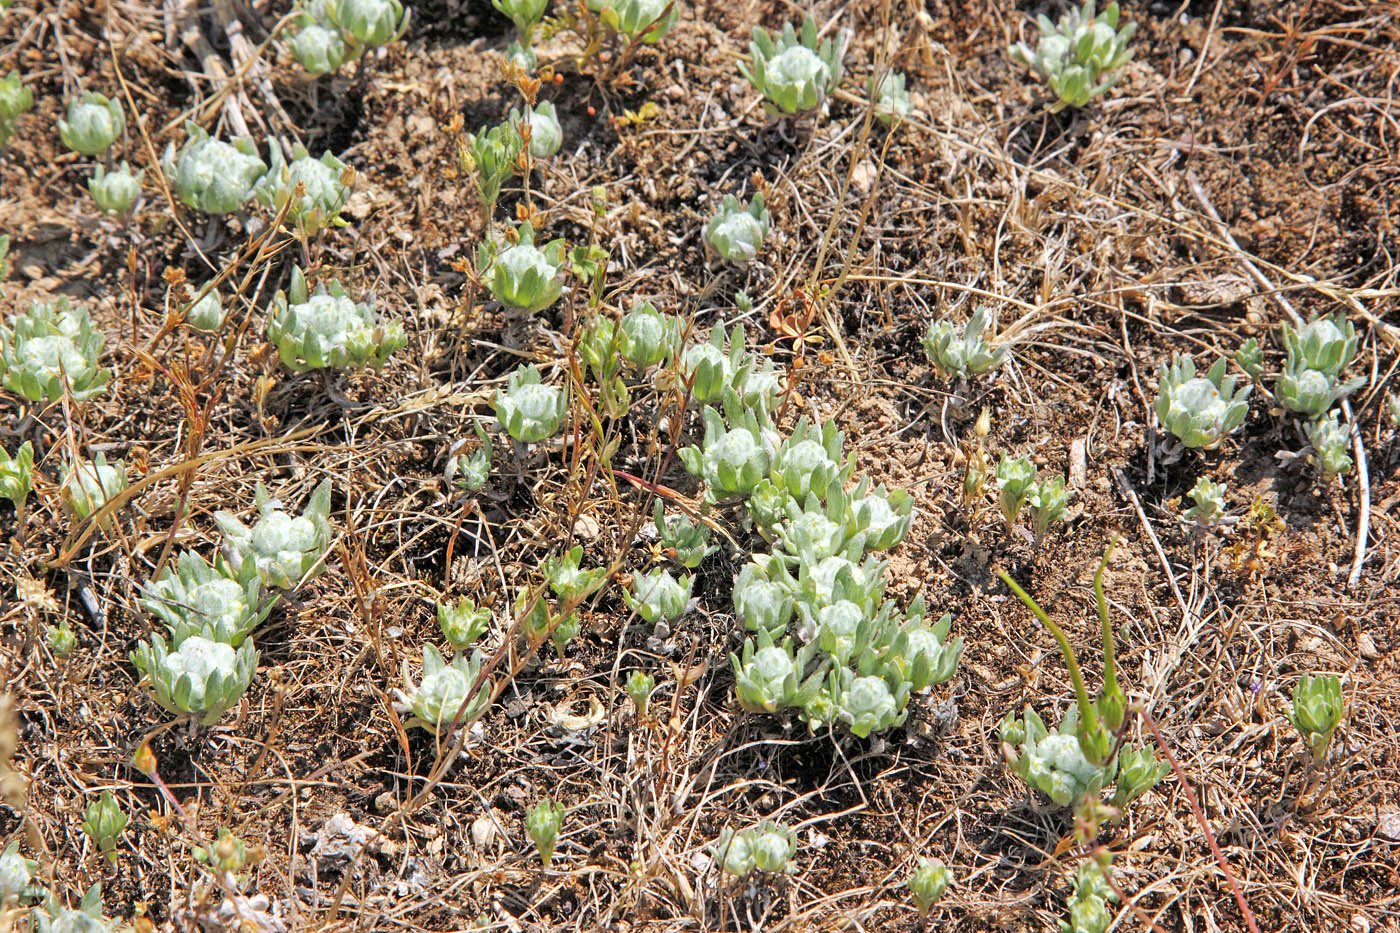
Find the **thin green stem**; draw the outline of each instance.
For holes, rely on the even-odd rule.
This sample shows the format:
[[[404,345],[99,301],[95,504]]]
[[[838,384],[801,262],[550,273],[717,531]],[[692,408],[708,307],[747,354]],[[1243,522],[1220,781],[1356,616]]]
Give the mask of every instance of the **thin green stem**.
[[[1104,684],[1103,688],[1105,696],[1116,696],[1120,692],[1116,674],[1115,651],[1115,643],[1103,588],[1103,574],[1110,556],[1116,546],[1118,538],[1115,536],[1108,545],[1094,578],[1094,589],[1098,613],[1100,618],[1104,660]]]
[[[1051,633],[1056,640],[1067,665],[1070,677],[1076,693],[1081,720],[1087,728],[1096,729],[1099,722],[1097,711],[1090,699],[1076,657],[1065,633],[1017,583],[1002,568],[997,568],[995,572],[1000,578]]]

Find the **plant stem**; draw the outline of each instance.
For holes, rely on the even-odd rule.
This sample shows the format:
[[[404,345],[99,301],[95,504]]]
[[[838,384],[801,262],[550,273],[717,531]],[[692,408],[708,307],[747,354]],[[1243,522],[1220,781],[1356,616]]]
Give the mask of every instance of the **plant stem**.
[[[1098,614],[1100,619],[1104,661],[1104,681],[1103,690],[1105,696],[1112,697],[1120,694],[1116,673],[1115,652],[1115,643],[1103,588],[1103,574],[1110,556],[1116,546],[1118,538],[1115,536],[1108,545],[1094,578],[1094,589]]]
[[[997,568],[995,572],[1022,602],[1053,635],[1066,662],[1071,680],[1075,690],[1081,718],[1086,727],[1097,728],[1099,721],[1097,711],[1090,699],[1075,655],[1065,633],[1017,583],[1002,568]]]

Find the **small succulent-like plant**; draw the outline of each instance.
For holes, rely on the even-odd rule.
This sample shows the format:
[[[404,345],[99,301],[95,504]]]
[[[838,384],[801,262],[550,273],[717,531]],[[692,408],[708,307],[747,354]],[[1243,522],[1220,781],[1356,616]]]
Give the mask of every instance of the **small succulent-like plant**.
[[[0,150],[5,148],[13,134],[19,117],[32,107],[33,97],[31,89],[23,83],[20,73],[16,70],[11,70],[6,76],[0,79]]]
[[[565,812],[562,806],[544,798],[528,813],[525,822],[526,832],[534,845],[544,867],[550,866]]]
[[[172,646],[177,647],[190,635],[199,635],[237,647],[265,618],[277,598],[266,598],[254,562],[246,561],[236,572],[217,556],[212,566],[195,552],[183,552],[173,565],[167,565],[162,576],[142,586],[141,604],[150,612],[166,624],[170,632]]]
[[[502,249],[491,240],[484,240],[478,248],[478,265],[493,296],[505,306],[521,313],[536,313],[552,305],[562,294],[562,275],[564,268],[564,240],[556,239],[540,247],[535,247],[533,227],[525,222],[517,230],[517,243]]]
[[[1054,476],[1050,480],[1034,482],[1026,494],[1026,502],[1030,507],[1034,529],[1035,541],[1037,545],[1045,537],[1052,523],[1064,520],[1067,512],[1067,506],[1073,491],[1066,489],[1064,476]]]
[[[650,302],[641,301],[634,304],[631,310],[622,317],[619,327],[622,356],[633,366],[644,368],[659,364],[671,354],[680,340],[680,319],[660,313]]]
[[[212,846],[196,845],[191,853],[197,861],[223,873],[237,877],[247,865],[249,853],[246,843],[234,834],[226,827],[220,827]]]
[[[632,40],[647,43],[655,43],[671,29],[678,19],[681,5],[680,0],[588,0],[588,7],[595,12],[606,26]]]
[[[708,245],[725,260],[740,264],[746,264],[755,258],[769,232],[770,218],[761,192],[756,192],[748,204],[743,204],[733,195],[726,195],[719,210],[705,225],[704,238]]]
[[[1108,908],[1108,903],[1119,899],[1104,874],[1105,868],[1096,860],[1091,858],[1082,863],[1075,877],[1074,889],[1067,902],[1069,918],[1060,921],[1059,926],[1061,933],[1105,933],[1112,919],[1112,914]]]
[[[523,443],[535,443],[551,436],[558,431],[567,413],[567,393],[565,389],[544,384],[537,368],[530,364],[516,369],[510,376],[505,387],[497,390],[494,405],[498,421],[516,441]]]
[[[347,46],[338,28],[324,22],[318,21],[314,15],[303,11],[296,18],[293,25],[297,30],[288,43],[293,56],[311,76],[318,76],[335,70],[352,57],[352,52]]]
[[[174,648],[169,648],[160,634],[152,634],[147,641],[138,645],[131,655],[132,663],[149,683],[153,696],[162,707],[174,714],[187,714],[197,717],[203,725],[212,725],[239,702],[250,683],[259,658],[251,639],[245,640],[239,648],[198,635],[190,635]]]
[[[280,145],[275,140],[270,143],[271,167],[255,184],[254,193],[259,201],[276,213],[287,206],[286,216],[302,237],[313,236],[324,228],[346,226],[339,214],[349,199],[355,171],[328,151],[315,160],[300,143],[293,146],[291,162],[285,159]],[[295,194],[298,185],[302,186],[301,197]]]
[[[816,110],[840,81],[843,73],[842,59],[850,37],[849,31],[843,29],[835,36],[818,43],[816,22],[809,14],[804,21],[799,35],[789,22],[777,37],[758,27],[753,28],[750,45],[751,61],[739,63],[739,71],[764,98],[764,108],[772,117]]]
[[[1257,338],[1249,338],[1243,342],[1234,354],[1235,363],[1254,381],[1258,382],[1262,375],[1264,362],[1262,349]]]
[[[725,827],[710,848],[725,872],[736,877],[743,877],[756,870],[777,873],[791,871],[791,860],[797,852],[797,837],[792,829],[770,820],[765,820],[757,825],[738,831]]]
[[[549,0],[491,0],[496,10],[509,18],[513,23],[522,42],[527,45],[531,42],[535,27],[540,23],[548,6]]]
[[[907,77],[901,71],[885,70],[878,78],[873,74],[870,79],[869,90],[873,103],[875,116],[888,126],[892,125],[908,116],[912,109],[910,96],[905,86]]]
[[[235,212],[254,195],[255,184],[267,172],[267,166],[258,155],[252,139],[241,138],[229,143],[211,137],[203,128],[192,122],[186,122],[185,127],[190,140],[177,152],[173,141],[167,146],[162,161],[162,167],[179,197],[189,207],[211,214],[226,214]]]
[[[119,461],[109,464],[104,453],[99,452],[93,461],[78,461],[65,466],[59,489],[60,496],[71,512],[80,520],[88,518],[99,511],[127,487],[127,475],[124,463]],[[105,530],[110,527],[111,515],[102,520],[99,526]]]
[[[460,651],[464,651],[476,643],[488,630],[491,619],[491,612],[488,606],[477,607],[474,601],[467,597],[463,597],[454,603],[437,603],[437,620],[442,633],[452,647]]]
[[[906,705],[909,691],[909,683],[896,681],[893,686],[883,677],[872,675],[855,676],[841,695],[839,716],[848,726],[852,734],[860,738],[865,738],[873,731],[881,731],[903,723],[907,715]]]
[[[547,559],[543,566],[544,575],[556,597],[568,605],[576,605],[603,585],[607,576],[607,567],[601,567],[585,570],[579,569],[583,553],[583,545],[576,545],[560,557]]]
[[[94,173],[87,185],[95,203],[106,215],[114,217],[125,217],[130,213],[141,193],[141,183],[144,171],[132,173],[127,162],[123,161],[118,169],[109,171],[100,165],[95,168]]]
[[[1324,761],[1334,735],[1345,714],[1345,709],[1340,678],[1336,675],[1314,676],[1305,674],[1294,689],[1288,718],[1306,742],[1312,754],[1314,761],[1320,764]]]
[[[848,499],[853,532],[863,535],[863,546],[866,551],[885,551],[899,544],[907,534],[913,519],[914,498],[904,489],[886,490],[883,484],[868,491],[868,479],[863,479]]]
[[[943,895],[952,880],[952,874],[940,859],[920,858],[917,865],[908,878],[907,885],[921,918],[926,918],[933,906]]]
[[[330,546],[331,531],[328,519],[330,506],[331,480],[326,478],[316,488],[301,515],[292,517],[260,482],[255,489],[255,504],[259,518],[250,528],[230,512],[220,510],[212,517],[224,535],[223,551],[233,572],[241,574],[244,563],[251,560],[267,588],[292,589],[303,579],[321,573],[321,560]]]
[[[501,187],[510,176],[525,144],[512,120],[493,127],[483,127],[475,134],[469,136],[460,156],[464,167],[476,172],[478,195],[488,216],[498,200]]]
[[[95,156],[105,153],[116,140],[121,137],[125,127],[125,115],[119,101],[94,92],[86,92],[80,97],[69,100],[66,119],[60,118],[57,123],[61,139],[68,148],[83,155]]]
[[[46,625],[46,642],[50,651],[57,660],[64,660],[71,656],[76,646],[76,637],[70,626],[66,617],[58,626]]]
[[[1194,361],[1188,356],[1174,354],[1171,364],[1163,363],[1158,373],[1159,381],[1155,403],[1155,411],[1162,426],[1188,448],[1213,448],[1243,423],[1248,411],[1248,398],[1253,389],[1251,384],[1236,390],[1237,376],[1226,374],[1226,359],[1219,358],[1203,376],[1198,376]]]
[[[1053,113],[1068,107],[1083,107],[1111,88],[1118,78],[1118,70],[1132,58],[1133,52],[1127,45],[1136,28],[1136,23],[1128,23],[1119,29],[1119,8],[1116,2],[1109,3],[1100,16],[1095,16],[1095,0],[1087,0],[1081,8],[1072,7],[1055,24],[1042,14],[1036,19],[1041,35],[1034,51],[1024,42],[1011,47],[1008,52],[1012,58],[1030,67],[1044,80],[1056,99],[1047,108]]]
[[[223,325],[225,313],[218,289],[210,287],[201,297],[189,304],[185,310],[185,323],[197,330],[212,333],[218,332]]]
[[[1023,457],[1013,460],[1003,453],[998,463],[995,476],[999,494],[1000,508],[1008,526],[1014,525],[1021,509],[1032,489],[1036,484],[1036,471],[1029,458]]]
[[[633,704],[639,718],[645,719],[648,715],[649,700],[655,689],[655,680],[653,676],[641,670],[633,670],[629,675],[624,685],[624,689]]]
[[[687,447],[679,453],[689,472],[704,479],[707,485],[706,496],[711,502],[749,494],[768,474],[776,451],[759,418],[752,410],[746,410],[733,419],[733,427],[726,427],[724,417],[707,405],[702,415],[705,428],[702,446]]]
[[[931,363],[946,376],[962,379],[990,371],[1002,362],[1009,350],[1005,344],[994,347],[982,336],[986,321],[983,310],[979,308],[974,311],[960,334],[954,324],[947,320],[933,320],[921,341]]]
[[[1184,517],[1203,527],[1213,527],[1219,524],[1225,513],[1225,498],[1226,488],[1223,484],[1214,482],[1206,477],[1200,477],[1188,493],[1194,505],[1184,512]]]
[[[87,806],[83,826],[84,831],[111,864],[116,864],[117,857],[115,849],[118,841],[128,822],[128,818],[119,805],[110,790],[104,790],[100,798]]]
[[[314,293],[309,293],[307,280],[299,267],[294,267],[289,291],[274,295],[273,312],[268,324],[268,339],[277,345],[281,361],[298,374],[321,368],[338,369],[369,366],[377,370],[382,367],[392,353],[406,344],[407,339],[400,321],[380,322],[371,303],[356,302],[336,279],[320,283]]]
[[[396,40],[403,35],[407,28],[409,15],[399,0],[324,0],[324,8],[329,21],[338,26],[347,42],[364,47],[376,47]]]
[[[0,448],[0,498],[5,498],[12,502],[17,513],[21,512],[33,485],[33,442],[25,441],[12,457],[5,449]]]
[[[111,933],[118,930],[118,922],[104,915],[100,883],[95,883],[88,889],[77,908],[64,907],[52,893],[46,894],[46,900],[29,913],[34,933]]]
[[[657,567],[645,575],[635,577],[631,587],[623,593],[626,604],[650,624],[662,620],[672,620],[684,614],[688,605],[694,585],[694,576],[684,574],[679,581],[663,568]]]
[[[38,862],[26,858],[18,852],[19,843],[16,839],[0,850],[0,910],[12,909],[23,900],[38,896],[38,892],[30,886],[39,869]]]
[[[702,523],[696,525],[683,515],[670,522],[666,520],[664,507],[659,498],[654,505],[654,524],[661,547],[673,553],[673,559],[688,570],[698,567],[705,558],[717,549],[709,544],[709,528]]]
[[[745,565],[736,579],[733,591],[733,600],[736,612],[748,630],[754,632],[765,631],[775,643],[781,640],[794,613],[795,603],[789,587],[785,582],[781,562],[770,558],[757,563],[760,555],[755,555],[755,561]]]
[[[811,642],[795,652],[790,637],[775,645],[767,630],[760,629],[756,638],[746,639],[740,654],[731,653],[730,658],[736,680],[735,689],[741,707],[747,711],[772,713],[782,708],[804,706],[813,694],[823,686],[823,671],[819,668],[808,676],[805,672],[814,657],[817,646]]]
[[[436,647],[427,643],[423,647],[422,677],[416,685],[411,677],[409,661],[404,659],[402,702],[398,707],[403,711],[411,711],[413,715],[405,725],[420,727],[428,731],[442,733],[455,722],[460,725],[473,721],[485,710],[490,700],[493,685],[488,677],[473,695],[472,690],[478,681],[485,658],[478,648],[470,654],[458,653],[450,664],[446,662]]]
[[[494,446],[480,422],[474,422],[473,427],[481,445],[469,455],[459,454],[451,462],[448,474],[449,483],[455,475],[458,485],[472,492],[481,490],[489,479]]]
[[[84,305],[70,305],[64,295],[56,301],[47,303],[33,302],[29,315],[17,315],[11,318],[10,327],[0,327],[0,385],[32,402],[54,402],[63,397],[66,390],[74,400],[83,401],[104,390],[112,373],[98,364],[105,338],[101,331],[95,329]]]
[[[1349,454],[1350,444],[1350,433],[1347,427],[1340,424],[1337,412],[1334,410],[1305,424],[1304,433],[1312,449],[1314,459],[1325,483],[1330,483],[1333,477],[1351,471],[1353,462]]]
[[[839,490],[842,483],[849,478],[853,467],[852,460],[843,454],[844,435],[831,420],[818,427],[813,425],[803,416],[798,422],[787,439],[782,444],[775,459],[770,477],[771,481],[800,502],[810,495],[824,498],[832,487]]]
[[[527,110],[523,118],[517,109],[512,108],[508,120],[515,127],[529,126],[529,151],[532,159],[542,159],[554,155],[562,148],[563,136],[562,131],[554,105],[548,101],[542,101],[532,110]]]
[[[1364,384],[1366,380],[1362,377],[1339,383],[1339,374],[1354,358],[1358,342],[1353,325],[1341,314],[1332,318],[1320,317],[1297,331],[1285,324],[1282,332],[1288,358],[1275,386],[1275,395],[1284,408],[1297,412],[1310,419],[1319,419],[1337,402]]]
[[[1002,753],[1012,771],[1030,786],[1042,792],[1060,806],[1071,806],[1089,794],[1096,794],[1115,778],[1117,765],[1116,757],[1106,766],[1093,763],[1086,758],[1077,738],[1077,707],[1071,706],[1057,731],[1049,732],[1040,716],[1027,705],[1022,721],[1018,721],[1012,713],[1008,713],[999,726]]]

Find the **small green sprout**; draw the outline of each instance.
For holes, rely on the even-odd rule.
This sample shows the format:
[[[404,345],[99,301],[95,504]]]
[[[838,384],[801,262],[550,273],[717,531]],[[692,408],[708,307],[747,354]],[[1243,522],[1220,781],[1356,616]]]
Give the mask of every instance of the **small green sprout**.
[[[67,619],[63,619],[58,626],[46,625],[46,639],[49,650],[56,659],[65,660],[71,655],[76,647],[76,638]]]
[[[1188,494],[1195,504],[1184,512],[1184,517],[1195,522],[1199,527],[1213,527],[1219,524],[1225,513],[1225,498],[1226,488],[1224,484],[1216,483],[1205,477],[1200,477]]]
[[[708,405],[701,414],[705,428],[702,445],[684,448],[679,454],[689,473],[705,479],[707,500],[715,502],[737,496],[748,496],[762,480],[767,478],[776,450],[766,431],[767,412],[756,413],[752,410],[734,411],[733,428],[726,427],[725,419]]]
[[[562,806],[544,798],[528,813],[525,822],[526,832],[534,845],[544,868],[548,869],[551,863],[565,812]]]
[[[117,843],[128,822],[128,817],[122,810],[110,790],[104,790],[100,798],[87,806],[83,826],[84,831],[110,863],[114,865],[117,861],[116,848]]]
[[[650,697],[655,689],[655,679],[649,674],[640,670],[633,670],[629,675],[625,683],[624,690],[635,707],[638,718],[643,719],[647,718]]]
[[[467,597],[463,597],[455,603],[438,603],[436,608],[438,624],[444,636],[452,647],[460,651],[464,651],[476,643],[489,629],[491,614],[489,607],[483,606],[478,608],[473,600]]]
[[[403,35],[407,28],[409,15],[399,0],[324,0],[324,7],[329,21],[338,26],[346,39],[364,47],[377,47],[396,40]]]
[[[736,832],[728,827],[722,829],[719,838],[709,848],[726,873],[736,877],[743,877],[756,870],[775,873],[791,871],[791,860],[797,852],[797,836],[792,829],[770,820],[765,820],[756,826]]]
[[[519,313],[537,314],[557,301],[563,290],[564,240],[556,239],[539,248],[535,247],[533,226],[526,222],[516,229],[517,243],[502,249],[492,240],[485,240],[478,246],[478,265],[493,296],[505,306]]]
[[[839,718],[847,724],[852,734],[860,738],[865,738],[873,731],[880,731],[903,724],[907,716],[906,707],[910,683],[896,681],[894,688],[885,678],[871,674],[853,677],[839,697]]]
[[[686,569],[694,569],[708,556],[717,548],[709,545],[709,528],[702,523],[696,525],[683,515],[668,523],[665,517],[665,509],[659,498],[654,505],[654,523],[661,548],[673,552],[673,559]]]
[[[1013,460],[1003,453],[996,468],[996,481],[999,492],[1000,508],[1008,526],[1014,525],[1024,502],[1035,484],[1036,471],[1029,458],[1023,457]]]
[[[1118,896],[1113,890],[1104,874],[1105,868],[1093,859],[1088,859],[1080,867],[1076,876],[1073,892],[1068,900],[1069,918],[1059,922],[1060,933],[1105,933],[1112,919],[1107,902],[1118,900]]]
[[[497,390],[494,403],[497,419],[513,439],[522,443],[535,443],[552,436],[558,431],[567,413],[567,393],[565,389],[544,384],[537,368],[530,365],[515,369],[511,374],[505,387]]]
[[[18,852],[19,843],[16,839],[0,850],[0,910],[9,910],[15,908],[21,901],[39,895],[31,885],[39,870],[38,862],[26,858]]]
[[[352,54],[337,28],[319,21],[312,15],[301,11],[293,24],[297,30],[288,43],[293,56],[312,77],[333,71],[352,58]]]
[[[1009,350],[1006,344],[994,348],[982,335],[986,322],[983,310],[979,308],[973,312],[961,335],[952,322],[945,320],[932,321],[922,341],[930,362],[946,376],[962,379],[987,372],[999,366]]]
[[[908,878],[907,885],[921,918],[926,918],[934,904],[943,896],[952,879],[952,874],[942,861],[937,859],[920,858],[917,865]]]
[[[527,110],[524,118],[515,107],[510,111],[509,122],[516,127],[528,125],[530,132],[529,152],[533,159],[545,159],[561,150],[563,139],[562,129],[554,105],[548,101],[542,101],[531,111]]]
[[[540,23],[548,6],[549,0],[491,0],[496,10],[509,18],[513,23],[522,42],[527,45],[531,42],[535,27]]]
[[[404,658],[402,672],[403,690],[399,692],[401,701],[395,708],[414,714],[405,725],[441,734],[455,722],[459,725],[470,723],[483,713],[491,700],[492,686],[490,678],[484,679],[473,695],[472,690],[480,678],[485,658],[479,648],[469,655],[460,652],[449,665],[433,644],[424,644],[422,652],[422,675],[416,686],[411,676],[409,660]]]
[[[643,369],[660,363],[674,352],[680,338],[680,321],[673,316],[662,314],[650,302],[640,301],[634,304],[629,312],[622,317],[620,324],[621,353],[624,359],[633,366]]]
[[[153,696],[162,707],[174,714],[187,714],[197,717],[204,726],[212,725],[239,702],[250,683],[260,657],[249,638],[238,648],[197,635],[186,637],[177,648],[170,649],[160,634],[153,634],[130,654],[132,663],[149,683]]]
[[[746,629],[752,632],[766,631],[772,641],[781,641],[795,610],[795,603],[789,587],[781,580],[781,563],[770,559],[762,564],[751,562],[744,566],[736,580],[733,591],[733,604]]]
[[[647,574],[635,577],[631,587],[623,591],[624,602],[649,623],[676,619],[685,613],[692,593],[695,578],[691,575],[683,575],[679,581],[663,568],[656,567]]]
[[[224,535],[223,551],[233,572],[240,573],[245,561],[252,561],[267,587],[288,590],[324,570],[322,560],[330,546],[331,530],[328,520],[332,481],[328,478],[318,484],[301,516],[291,516],[259,481],[255,491],[255,505],[259,518],[251,528],[228,511],[218,511],[212,517]]]
[[[225,312],[220,294],[217,288],[209,288],[200,298],[189,304],[185,311],[185,323],[197,330],[209,333],[217,333],[221,328],[225,318]]]
[[[909,92],[905,89],[906,79],[904,73],[893,70],[886,70],[879,77],[878,82],[875,75],[870,76],[869,91],[874,107],[875,116],[889,127],[909,116],[912,109]]]
[[[575,545],[561,557],[546,559],[543,568],[545,576],[556,597],[568,605],[575,606],[602,586],[607,576],[607,567],[601,567],[582,571],[579,566],[583,553],[583,545]]]
[[[1334,476],[1349,472],[1354,464],[1349,454],[1350,436],[1349,429],[1339,423],[1337,411],[1332,410],[1324,416],[1308,422],[1304,425],[1304,433],[1313,451],[1313,457],[1323,477],[1323,483],[1330,483]]]
[[[1248,398],[1253,389],[1251,384],[1236,390],[1237,376],[1226,374],[1226,360],[1220,357],[1203,376],[1197,376],[1193,359],[1176,353],[1170,365],[1163,363],[1159,371],[1159,382],[1155,404],[1155,411],[1162,426],[1188,448],[1213,448],[1242,424],[1248,412]]]
[[[0,448],[0,498],[5,498],[12,502],[18,515],[22,511],[26,500],[33,488],[33,443],[26,440],[12,457],[5,449]]]
[[[1282,406],[1314,420],[1321,418],[1334,404],[1365,384],[1365,378],[1361,376],[1346,382],[1338,382],[1339,373],[1354,359],[1358,343],[1354,326],[1341,314],[1331,318],[1321,317],[1296,331],[1286,323],[1282,328],[1287,357],[1285,366],[1275,386],[1275,395]]]
[[[172,647],[177,647],[190,635],[199,635],[237,648],[266,617],[276,600],[265,596],[254,561],[245,561],[237,572],[217,556],[212,566],[195,552],[183,552],[173,564],[168,564],[160,577],[141,586],[141,605],[167,625],[170,632]]]
[[[1026,495],[1026,502],[1030,506],[1034,527],[1035,541],[1037,545],[1043,540],[1051,524],[1063,520],[1066,516],[1068,502],[1074,491],[1066,489],[1065,480],[1063,476],[1055,476],[1048,480],[1033,483]]]
[[[127,475],[124,463],[119,460],[109,465],[104,453],[99,453],[94,461],[79,461],[67,465],[64,469],[59,491],[60,496],[74,516],[81,520],[86,519],[101,509],[127,487]],[[110,528],[111,517],[109,514],[99,526],[104,530]]]
[[[1034,51],[1022,41],[1008,50],[1013,59],[1031,67],[1046,83],[1056,99],[1047,109],[1053,113],[1068,107],[1083,107],[1111,88],[1119,76],[1117,71],[1132,58],[1133,52],[1127,45],[1136,28],[1136,23],[1129,23],[1118,29],[1119,9],[1117,2],[1110,3],[1100,16],[1096,17],[1094,0],[1087,0],[1082,8],[1072,8],[1054,25],[1044,14],[1036,18],[1041,35]]]
[[[484,126],[475,134],[470,136],[460,158],[465,168],[476,171],[478,195],[487,216],[493,210],[504,182],[510,177],[524,144],[513,122],[508,122],[489,128]]]
[[[123,161],[118,169],[108,172],[101,164],[96,167],[88,185],[93,200],[104,213],[112,217],[124,218],[130,213],[141,193],[141,183],[144,171],[132,173],[127,162]]]
[[[376,370],[381,368],[392,353],[406,344],[407,339],[400,321],[380,322],[372,304],[356,302],[336,279],[320,283],[314,293],[309,293],[307,280],[299,267],[294,267],[288,292],[278,291],[273,300],[273,312],[268,324],[268,339],[277,346],[282,363],[295,372],[302,373],[321,368],[341,369],[368,366]]]
[[[32,402],[56,402],[67,392],[75,401],[83,401],[105,390],[113,372],[98,365],[105,336],[94,328],[86,308],[81,305],[70,305],[67,296],[50,303],[32,302],[29,315],[13,315],[9,327],[0,327],[0,381],[6,389]]]
[[[86,92],[80,97],[69,100],[66,119],[59,118],[57,125],[61,139],[68,148],[83,155],[95,156],[104,154],[123,133],[125,126],[124,112],[119,101],[97,93]]]
[[[293,145],[291,162],[283,158],[281,145],[273,139],[270,143],[271,167],[254,186],[254,194],[261,203],[275,213],[281,212],[286,205],[286,217],[303,239],[329,227],[342,227],[348,224],[339,216],[350,196],[355,173],[353,169],[329,152],[314,160],[300,143]],[[301,197],[295,196],[298,185],[302,188]]]
[[[472,492],[480,491],[490,478],[491,462],[493,454],[493,445],[489,436],[479,422],[474,422],[473,427],[480,443],[479,447],[469,455],[458,455],[452,462],[448,475],[449,482],[456,475],[458,485]]]
[[[213,845],[209,847],[198,845],[193,848],[193,855],[196,860],[221,872],[236,876],[242,872],[248,861],[248,853],[246,844],[226,827],[220,827]]]
[[[13,135],[19,117],[32,107],[33,97],[31,89],[22,83],[21,74],[16,70],[11,70],[4,78],[0,78],[0,149],[4,149]]]
[[[726,260],[742,265],[752,261],[756,256],[768,234],[770,226],[770,216],[761,192],[756,192],[748,204],[741,203],[734,195],[726,195],[719,210],[705,225],[704,238],[709,247]]]
[[[1345,715],[1345,709],[1340,678],[1336,675],[1314,676],[1305,674],[1294,689],[1288,718],[1306,742],[1316,763],[1320,764],[1324,762],[1335,732]]]
[[[631,40],[654,44],[667,33],[678,20],[681,5],[680,0],[588,0],[589,9],[599,14],[599,18],[607,27]]]
[[[187,121],[185,127],[190,139],[178,152],[172,140],[163,154],[162,167],[182,202],[194,209],[213,214],[228,214],[237,211],[254,195],[256,182],[267,172],[267,166],[258,155],[252,139],[238,138],[231,144],[212,138],[200,125]]]
[[[751,60],[739,63],[739,71],[764,98],[764,109],[772,117],[816,110],[840,81],[843,73],[842,57],[850,38],[850,31],[842,29],[834,38],[828,38],[818,44],[816,23],[810,14],[804,20],[799,37],[790,22],[777,38],[759,27],[754,27],[750,44]]]
[[[1263,352],[1257,338],[1249,338],[1241,344],[1234,354],[1236,364],[1255,382],[1259,382],[1263,371]]]

